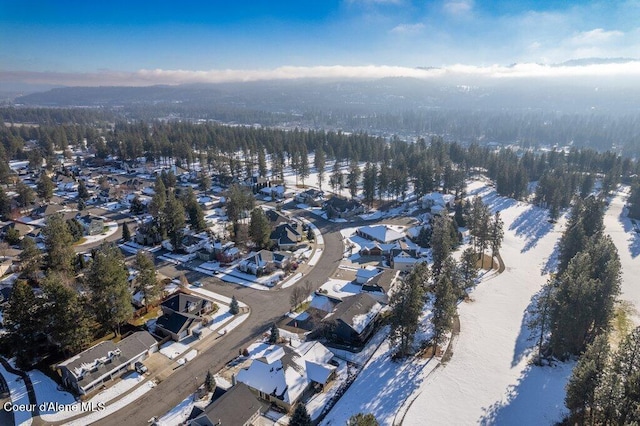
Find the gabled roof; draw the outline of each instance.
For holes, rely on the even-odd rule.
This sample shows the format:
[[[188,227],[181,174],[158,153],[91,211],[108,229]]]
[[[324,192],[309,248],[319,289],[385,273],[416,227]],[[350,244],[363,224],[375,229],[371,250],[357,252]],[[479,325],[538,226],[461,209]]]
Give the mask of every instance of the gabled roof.
[[[352,199],[347,199],[339,197],[334,196],[324,203],[337,211],[344,212],[352,210],[361,206],[361,204],[359,201]]]
[[[276,240],[279,245],[285,245],[296,244],[301,235],[300,233],[287,223],[283,223],[279,225],[271,232],[270,237],[271,240]]]
[[[265,405],[259,402],[246,385],[242,383],[238,383],[205,408],[202,414],[192,420],[191,425],[202,426],[212,426],[216,425],[225,426],[230,426],[243,425],[250,421],[258,411],[262,412],[267,411]]]
[[[272,345],[263,352],[261,357],[254,360],[249,367],[238,372],[237,380],[246,384],[252,388],[276,397],[289,404],[295,403],[300,397],[311,381],[315,381],[324,384],[336,367],[326,363],[334,356],[320,342],[308,342],[295,349],[284,346]]]
[[[359,294],[345,298],[337,307],[333,314],[330,318],[341,321],[350,327],[359,334],[363,331],[370,322],[375,318],[382,308],[380,304],[367,293],[359,293]]]
[[[200,297],[183,293],[178,293],[166,300],[161,303],[161,306],[165,307],[174,311],[174,312],[187,313],[194,311],[198,311],[205,307],[206,304],[210,302]]]
[[[178,334],[183,330],[188,328],[194,321],[197,317],[187,314],[176,312],[171,313],[163,315],[157,319],[156,324],[158,326],[173,333]]]

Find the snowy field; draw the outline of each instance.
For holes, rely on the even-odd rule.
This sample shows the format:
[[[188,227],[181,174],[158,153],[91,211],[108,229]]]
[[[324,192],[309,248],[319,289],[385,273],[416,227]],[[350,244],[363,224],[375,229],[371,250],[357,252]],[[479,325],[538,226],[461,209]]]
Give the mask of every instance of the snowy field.
[[[343,425],[350,416],[359,412],[372,412],[381,424],[424,425],[427,418],[429,424],[525,424],[538,425],[551,424],[560,419],[563,413],[564,388],[573,364],[561,364],[555,367],[531,367],[528,363],[532,344],[528,341],[529,333],[523,322],[524,314],[533,296],[547,280],[545,274],[564,221],[554,225],[547,223],[546,211],[530,205],[498,196],[494,190],[479,182],[472,182],[468,189],[470,196],[481,195],[493,211],[500,210],[505,226],[505,236],[501,253],[507,268],[504,273],[486,278],[471,294],[472,301],[458,305],[462,331],[453,344],[453,356],[449,362],[430,373],[436,363],[419,360],[402,363],[392,362],[386,341],[382,344],[353,385],[324,421],[324,425]]]
[[[621,189],[611,201],[604,218],[605,232],[610,235],[618,250],[622,266],[622,293],[619,299],[631,302],[634,306],[636,310],[634,314],[634,321],[636,325],[640,324],[640,316],[637,311],[640,309],[640,286],[637,285],[637,279],[640,275],[640,259],[637,258],[640,254],[640,234],[634,231],[632,222],[627,216],[627,209],[624,207],[629,188],[623,186]]]

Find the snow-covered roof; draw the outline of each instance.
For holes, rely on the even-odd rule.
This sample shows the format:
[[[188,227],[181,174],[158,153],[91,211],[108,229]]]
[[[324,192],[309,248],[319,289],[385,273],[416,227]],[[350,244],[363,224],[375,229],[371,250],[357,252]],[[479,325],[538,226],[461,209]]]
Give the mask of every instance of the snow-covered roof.
[[[324,384],[336,368],[328,363],[334,355],[319,342],[307,342],[294,349],[282,346],[272,345],[263,350],[259,350],[256,354],[260,358],[255,358],[249,368],[241,370],[236,377],[238,381],[267,394],[276,396],[288,404],[293,404],[298,400],[311,381]]]
[[[404,238],[404,234],[386,225],[377,225],[373,226],[366,226],[359,228],[358,232],[362,235],[372,240],[378,241],[382,243],[390,243]]]
[[[435,205],[444,206],[448,203],[455,201],[455,196],[451,194],[443,194],[439,192],[432,192],[423,196],[421,200],[424,202],[429,202]]]

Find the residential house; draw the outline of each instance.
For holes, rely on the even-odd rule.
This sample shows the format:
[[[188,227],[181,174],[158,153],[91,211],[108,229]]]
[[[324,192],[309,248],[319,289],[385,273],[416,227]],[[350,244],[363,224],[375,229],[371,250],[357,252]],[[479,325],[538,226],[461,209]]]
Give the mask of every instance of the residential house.
[[[277,226],[273,230],[270,235],[270,242],[275,246],[282,250],[291,250],[302,240],[302,236],[298,230],[288,223],[283,223]]]
[[[324,389],[326,385],[335,375],[336,366],[330,364],[333,354],[319,342],[312,341],[301,344],[298,348],[291,348],[286,346],[270,345],[260,352],[248,368],[240,370],[236,378],[237,382],[246,384],[252,392],[261,399],[274,404],[288,411],[309,391],[314,388]]]
[[[366,293],[359,293],[353,296],[349,296],[339,303],[333,313],[327,316],[323,321],[327,330],[328,337],[332,340],[337,343],[355,346],[362,346],[370,336],[372,334],[376,320],[383,306],[370,295]]]
[[[77,217],[77,219],[84,229],[86,234],[91,236],[96,235],[103,234],[105,225],[104,219],[98,216],[88,214],[83,216]]]
[[[374,226],[366,226],[360,227],[356,230],[356,234],[362,237],[371,241],[375,241],[384,244],[390,244],[405,238],[405,234],[402,232],[400,232],[387,225],[376,225]]]
[[[365,209],[364,205],[356,199],[347,199],[335,196],[324,203],[323,207],[326,212],[328,218],[338,218],[347,219],[359,214],[364,213]]]
[[[157,319],[155,329],[157,334],[163,336],[170,336],[172,340],[179,341],[192,334],[193,330],[196,326],[204,321],[203,316],[207,314],[213,310],[215,306],[213,302],[194,295],[182,293],[177,293],[161,303],[160,305],[163,315]]]
[[[246,385],[242,383],[237,383],[204,409],[202,413],[187,423],[192,426],[223,426],[227,425],[232,426],[249,426],[258,424],[258,418],[269,409],[267,405],[260,402]]]
[[[156,352],[158,348],[156,340],[147,331],[140,331],[134,333],[115,344],[111,341],[103,341],[57,365],[56,369],[61,376],[63,384],[80,395],[84,395],[125,372],[131,369],[136,362],[146,359],[151,353]]]
[[[277,268],[282,269],[286,268],[289,264],[290,258],[288,255],[278,252],[273,252],[266,250],[262,250],[258,252],[252,252],[238,264],[238,269],[243,272],[249,273],[253,275],[259,276],[270,273]]]
[[[229,242],[223,243],[220,241],[216,241],[213,245],[213,254],[215,259],[222,264],[229,264],[235,260],[240,258],[241,254],[240,250],[236,247],[234,242]]]
[[[364,284],[376,276],[382,274],[382,269],[375,267],[371,266],[367,266],[361,268],[356,271],[356,283],[363,285]]]
[[[366,292],[379,302],[388,304],[391,289],[396,281],[399,271],[391,269],[383,269],[381,273],[376,275],[367,281],[362,286],[362,291]]]
[[[299,193],[295,197],[296,202],[305,204],[311,206],[316,207],[321,207],[326,200],[324,196],[324,192],[313,188],[311,188]]]
[[[455,196],[451,194],[443,194],[439,192],[432,192],[423,196],[421,199],[422,208],[426,209],[430,209],[432,214],[439,214],[444,211],[453,207]]]
[[[65,210],[63,206],[56,204],[47,204],[33,209],[30,216],[33,218],[46,218],[63,210]]]

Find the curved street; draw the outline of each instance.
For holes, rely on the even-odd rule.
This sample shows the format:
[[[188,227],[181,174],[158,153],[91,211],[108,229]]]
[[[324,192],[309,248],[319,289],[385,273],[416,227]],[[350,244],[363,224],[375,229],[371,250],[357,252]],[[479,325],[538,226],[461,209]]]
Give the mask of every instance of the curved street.
[[[268,330],[271,324],[281,318],[290,308],[289,298],[294,286],[284,289],[280,288],[268,291],[262,291],[243,286],[224,283],[213,277],[209,277],[194,271],[184,271],[190,282],[200,280],[206,289],[231,297],[233,295],[250,307],[251,313],[245,322],[223,337],[217,340],[207,349],[199,353],[197,357],[175,371],[151,391],[147,393],[133,403],[96,423],[100,425],[147,424],[148,420],[155,416],[159,417],[173,408],[194,391],[202,382],[207,371],[216,372],[259,336]],[[342,258],[343,251],[342,238],[339,232],[342,224],[327,221],[301,209],[297,214],[308,219],[316,225],[322,233],[324,241],[323,253],[318,262],[305,276],[304,280],[310,282],[314,290],[324,283],[336,270]]]

